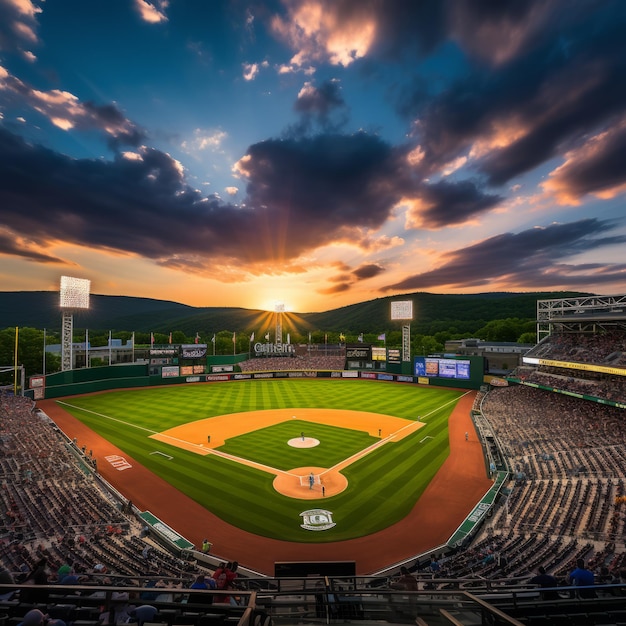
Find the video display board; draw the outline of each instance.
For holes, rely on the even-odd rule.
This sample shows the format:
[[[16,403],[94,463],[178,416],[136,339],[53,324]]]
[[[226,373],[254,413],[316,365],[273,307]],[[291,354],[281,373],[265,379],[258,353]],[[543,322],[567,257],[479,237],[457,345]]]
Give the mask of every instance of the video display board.
[[[386,348],[373,346],[371,349],[372,359],[374,361],[386,361]]]
[[[414,365],[415,367],[414,375],[424,377],[434,377],[451,379],[470,380],[470,360],[460,359],[452,359],[432,357],[415,357]]]

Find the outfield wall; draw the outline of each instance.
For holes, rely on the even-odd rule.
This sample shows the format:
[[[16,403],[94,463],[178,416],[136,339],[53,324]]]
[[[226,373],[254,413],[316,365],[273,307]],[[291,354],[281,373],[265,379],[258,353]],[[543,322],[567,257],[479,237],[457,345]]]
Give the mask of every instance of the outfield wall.
[[[451,387],[458,387],[478,390],[485,379],[476,377],[468,381],[455,381],[439,378],[435,379],[398,373],[374,371],[350,370],[289,370],[270,372],[258,372],[244,373],[236,372],[208,373],[180,376],[149,375],[149,364],[121,364],[119,365],[77,369],[46,375],[44,387],[38,387],[36,399],[49,399],[117,389],[147,387],[153,386],[260,379],[281,379],[316,378],[357,379]]]

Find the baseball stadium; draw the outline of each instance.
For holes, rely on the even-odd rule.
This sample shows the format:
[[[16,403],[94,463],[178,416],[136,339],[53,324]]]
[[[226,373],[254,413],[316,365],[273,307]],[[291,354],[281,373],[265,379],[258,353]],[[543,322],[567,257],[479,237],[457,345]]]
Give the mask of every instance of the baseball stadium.
[[[363,342],[323,345],[258,342],[245,354],[211,355],[209,344],[151,345],[132,364],[76,369],[70,354],[61,373],[32,377],[21,394],[2,395],[3,567],[12,575],[2,612],[17,624],[27,606],[38,607],[30,576],[43,559],[49,572],[43,603],[49,614],[81,626],[118,622],[115,593],[125,593],[125,605],[153,605],[148,623],[196,626],[210,623],[320,623],[360,621],[429,624],[615,624],[626,621],[625,477],[626,321],[622,307],[626,296],[590,297],[537,302],[537,343],[512,373],[498,377],[487,374],[484,357],[465,353],[410,356],[410,350],[381,350]],[[194,580],[217,580],[227,571],[230,587],[192,587]],[[580,569],[593,572],[591,589],[575,577]],[[68,560],[74,580],[53,577]],[[71,350],[71,323],[64,320],[64,350]],[[101,591],[99,607],[85,589]],[[277,314],[275,338],[283,338]]]

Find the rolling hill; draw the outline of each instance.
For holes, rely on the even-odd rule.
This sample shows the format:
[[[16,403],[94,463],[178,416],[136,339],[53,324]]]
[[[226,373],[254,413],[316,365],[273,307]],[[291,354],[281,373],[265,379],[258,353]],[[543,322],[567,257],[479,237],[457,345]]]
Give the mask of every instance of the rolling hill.
[[[300,331],[317,330],[344,332],[379,332],[394,325],[389,319],[391,300],[413,300],[414,318],[412,326],[415,332],[430,334],[455,326],[461,331],[481,326],[490,320],[511,318],[534,319],[536,315],[536,300],[542,299],[589,295],[580,293],[559,292],[458,294],[436,294],[420,292],[376,299],[322,312],[296,314]],[[90,309],[76,313],[74,319],[74,327],[101,330],[151,332],[168,332],[178,329],[191,336],[198,331],[219,329],[252,330],[266,312],[257,310],[232,307],[195,307],[170,301],[128,296],[94,295],[90,297]],[[0,292],[0,328],[25,327],[56,329],[61,327],[61,315],[58,292]]]

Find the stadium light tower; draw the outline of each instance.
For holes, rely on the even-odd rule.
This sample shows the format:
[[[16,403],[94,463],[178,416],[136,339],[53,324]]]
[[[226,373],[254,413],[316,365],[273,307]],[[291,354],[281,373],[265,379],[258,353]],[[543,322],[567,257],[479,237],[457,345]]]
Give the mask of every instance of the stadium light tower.
[[[276,344],[282,344],[282,317],[285,310],[285,306],[284,303],[278,302],[275,305],[275,322]]]
[[[413,301],[410,300],[406,301],[391,301],[391,321],[404,321],[409,323],[402,325],[402,363],[409,362],[411,358],[410,351],[410,322],[413,318]]]
[[[73,365],[72,353],[73,331],[73,311],[79,309],[89,309],[90,280],[70,277],[66,276],[62,276],[60,282],[60,306],[62,310],[62,371],[71,370]]]

